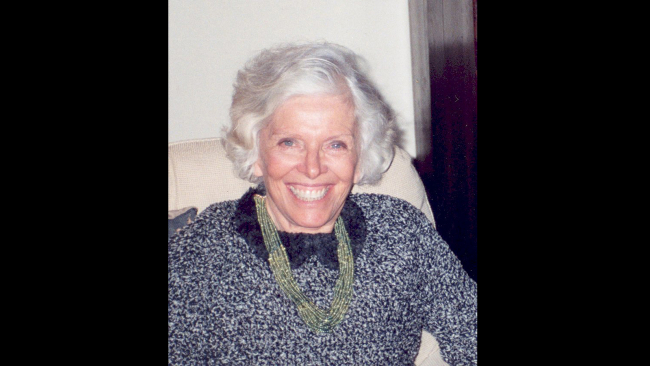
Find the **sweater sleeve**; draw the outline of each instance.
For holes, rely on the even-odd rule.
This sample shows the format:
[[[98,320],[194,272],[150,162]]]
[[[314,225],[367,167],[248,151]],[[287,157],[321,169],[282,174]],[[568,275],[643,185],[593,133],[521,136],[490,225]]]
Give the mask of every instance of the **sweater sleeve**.
[[[198,352],[197,345],[201,344],[199,339],[200,333],[193,327],[193,323],[200,324],[198,320],[201,316],[200,301],[195,300],[200,297],[200,292],[196,285],[196,281],[192,281],[194,275],[190,261],[185,260],[192,253],[184,253],[183,242],[176,236],[168,245],[168,365],[178,365],[190,362]]]
[[[206,300],[207,293],[205,285],[207,268],[204,264],[205,260],[203,248],[197,244],[208,239],[199,235],[193,237],[188,235],[183,237],[176,237],[169,241],[168,246],[168,365],[203,364],[210,350],[210,340],[219,337],[219,328],[210,329],[208,302]]]
[[[456,255],[451,251],[448,245],[431,225],[425,225],[418,236],[420,257],[422,307],[424,319],[424,328],[434,336],[439,343],[442,357],[450,366],[463,365],[477,365],[477,284],[465,271]]]

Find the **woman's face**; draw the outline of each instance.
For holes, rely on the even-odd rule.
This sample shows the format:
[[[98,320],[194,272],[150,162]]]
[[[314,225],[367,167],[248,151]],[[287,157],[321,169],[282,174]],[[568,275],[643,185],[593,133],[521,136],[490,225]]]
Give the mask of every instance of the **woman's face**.
[[[314,233],[321,232],[331,232],[335,222],[353,185],[358,180],[356,167],[358,158],[355,142],[355,126],[354,107],[342,96],[330,95],[320,96],[296,96],[289,99],[278,108],[272,116],[269,124],[260,131],[260,156],[254,167],[255,175],[263,177],[267,192],[267,208],[276,226],[282,231]]]

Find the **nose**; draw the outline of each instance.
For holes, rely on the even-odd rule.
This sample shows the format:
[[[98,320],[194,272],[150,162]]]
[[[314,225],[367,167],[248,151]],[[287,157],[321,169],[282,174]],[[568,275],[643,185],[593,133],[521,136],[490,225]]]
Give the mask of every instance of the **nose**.
[[[303,166],[302,171],[308,178],[313,179],[326,172],[326,168],[323,162],[322,158],[320,154],[321,153],[320,149],[309,149],[306,153]]]

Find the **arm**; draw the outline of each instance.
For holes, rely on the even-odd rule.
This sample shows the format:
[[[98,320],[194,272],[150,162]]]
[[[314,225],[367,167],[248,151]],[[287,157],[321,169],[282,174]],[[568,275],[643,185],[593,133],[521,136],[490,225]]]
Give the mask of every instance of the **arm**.
[[[184,246],[180,238],[174,236],[168,245],[168,365],[181,365],[199,361],[204,353],[204,318],[206,310],[202,298],[199,269],[196,253],[188,246]]]
[[[425,330],[429,331],[439,341],[442,358],[450,365],[477,365],[477,284],[467,275],[458,259],[450,249],[448,245],[431,225],[426,225],[420,233],[419,237],[420,259],[422,304]]]

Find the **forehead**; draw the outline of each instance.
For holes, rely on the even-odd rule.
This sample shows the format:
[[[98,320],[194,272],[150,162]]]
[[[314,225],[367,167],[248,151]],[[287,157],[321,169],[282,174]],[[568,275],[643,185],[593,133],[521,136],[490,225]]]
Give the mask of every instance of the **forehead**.
[[[304,131],[312,131],[335,130],[339,132],[342,130],[353,131],[355,123],[355,118],[354,107],[349,98],[344,95],[317,95],[293,96],[280,105],[273,114],[269,126],[273,132]]]

